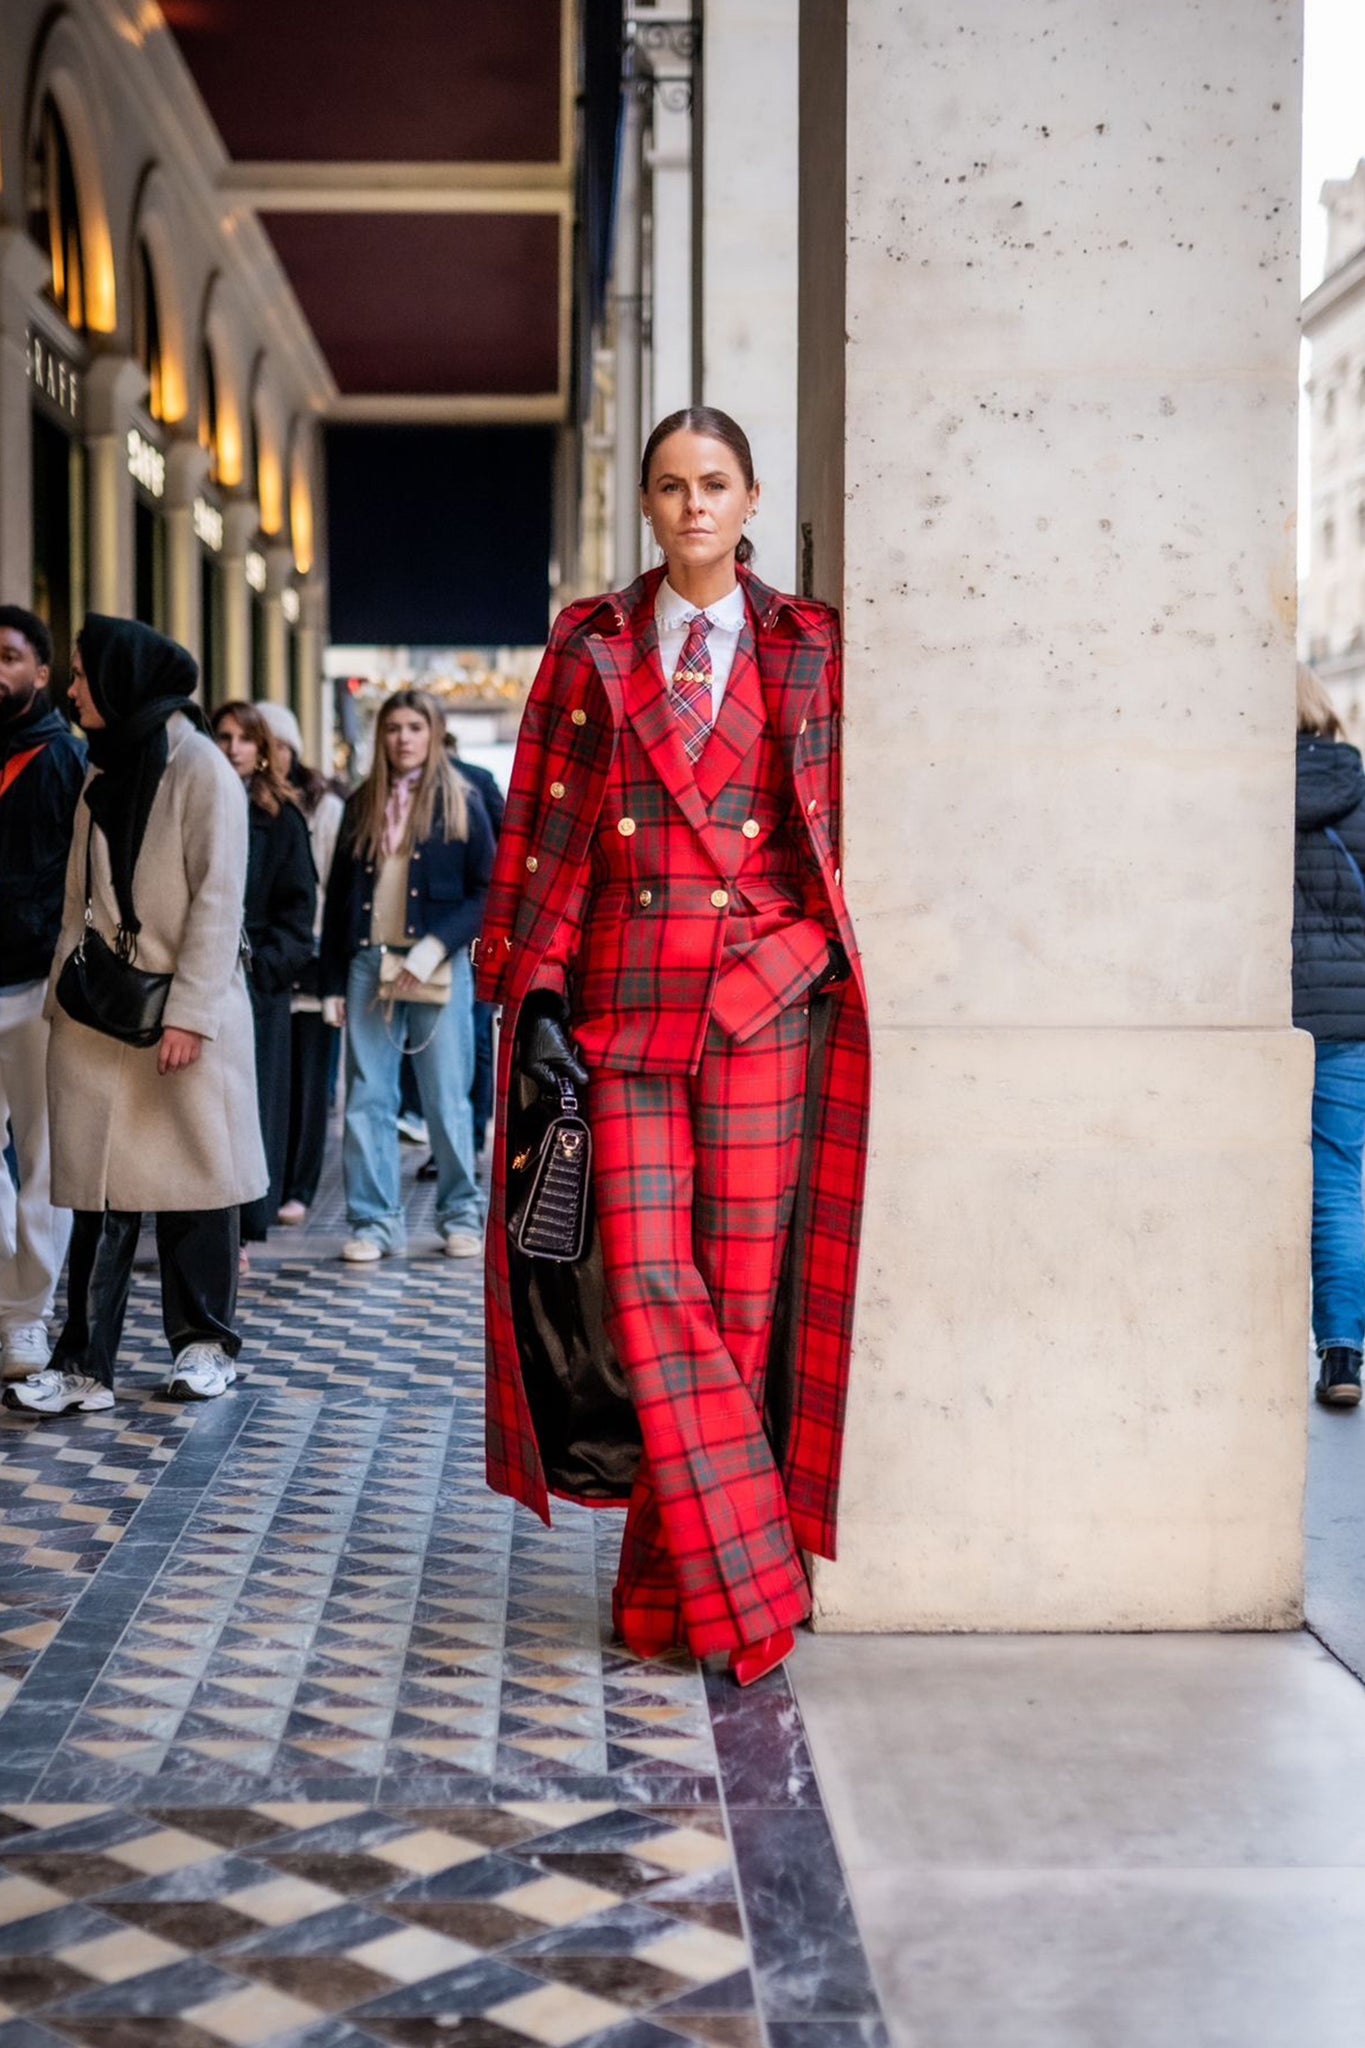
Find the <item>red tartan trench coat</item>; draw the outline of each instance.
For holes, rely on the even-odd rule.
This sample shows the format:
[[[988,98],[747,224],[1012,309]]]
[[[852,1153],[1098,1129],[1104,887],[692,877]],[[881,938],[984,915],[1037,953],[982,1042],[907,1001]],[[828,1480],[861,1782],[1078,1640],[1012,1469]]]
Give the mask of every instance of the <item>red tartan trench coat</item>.
[[[488,1482],[548,1520],[551,1492],[597,1505],[627,1500],[639,1447],[624,1383],[601,1328],[601,1274],[523,1259],[508,1234],[508,1165],[525,1132],[513,1065],[519,1010],[552,948],[567,908],[580,899],[632,675],[641,657],[640,622],[651,613],[662,570],[649,573],[625,592],[578,602],[560,613],[526,705],[476,963],[476,994],[503,1007],[487,1268]],[[794,1534],[801,1547],[832,1559],[866,1158],[870,1060],[866,998],[856,942],[841,888],[840,801],[841,654],[837,614],[822,604],[778,595],[743,570],[767,718],[786,759],[811,864],[853,972],[812,1007],[812,1046],[801,1175],[775,1319],[767,1425],[784,1479]]]

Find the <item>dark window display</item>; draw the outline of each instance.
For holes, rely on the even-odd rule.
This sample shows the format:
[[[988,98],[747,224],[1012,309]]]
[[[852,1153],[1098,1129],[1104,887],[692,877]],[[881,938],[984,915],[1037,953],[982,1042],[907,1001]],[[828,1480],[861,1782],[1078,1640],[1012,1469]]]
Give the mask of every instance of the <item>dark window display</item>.
[[[54,641],[54,682],[63,692],[69,675],[72,640],[86,606],[86,501],[84,447],[38,410],[33,411],[32,422],[33,609],[49,625]]]

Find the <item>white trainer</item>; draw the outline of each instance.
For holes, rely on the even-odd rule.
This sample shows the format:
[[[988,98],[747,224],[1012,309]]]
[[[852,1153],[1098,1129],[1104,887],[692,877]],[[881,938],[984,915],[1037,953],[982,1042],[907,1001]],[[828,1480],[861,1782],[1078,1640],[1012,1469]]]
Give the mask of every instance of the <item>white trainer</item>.
[[[220,1346],[205,1341],[188,1345],[177,1357],[167,1391],[169,1398],[183,1401],[212,1399],[224,1394],[237,1378],[235,1365]]]
[[[356,1236],[347,1240],[342,1246],[341,1257],[346,1262],[360,1264],[377,1262],[385,1256],[383,1246],[373,1238]]]
[[[443,1249],[446,1256],[457,1259],[480,1257],[483,1250],[483,1241],[481,1236],[466,1230],[456,1230],[446,1233],[443,1243]]]
[[[63,1415],[69,1412],[97,1412],[114,1407],[114,1395],[111,1389],[89,1376],[50,1367],[32,1376],[12,1383],[5,1388],[4,1403],[9,1409],[41,1415]]]
[[[51,1356],[51,1345],[45,1323],[39,1322],[14,1326],[5,1333],[0,1377],[7,1381],[23,1379],[47,1369]]]

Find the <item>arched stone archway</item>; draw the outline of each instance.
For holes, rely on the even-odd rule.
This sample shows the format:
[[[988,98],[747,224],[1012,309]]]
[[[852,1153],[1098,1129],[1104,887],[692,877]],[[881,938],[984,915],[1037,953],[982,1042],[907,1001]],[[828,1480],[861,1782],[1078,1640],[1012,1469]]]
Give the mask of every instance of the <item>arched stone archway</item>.
[[[64,128],[74,170],[84,258],[84,326],[92,335],[114,334],[118,323],[119,289],[114,243],[110,224],[103,165],[113,142],[94,62],[78,23],[65,11],[56,17],[38,52],[31,79],[25,134],[25,160],[35,144],[45,102],[51,98]]]
[[[134,203],[129,255],[130,268],[138,262],[140,246],[147,254],[157,300],[162,360],[161,416],[169,427],[183,423],[188,416],[191,381],[189,321],[175,243],[175,218],[169,182],[159,165],[152,164],[143,173]]]

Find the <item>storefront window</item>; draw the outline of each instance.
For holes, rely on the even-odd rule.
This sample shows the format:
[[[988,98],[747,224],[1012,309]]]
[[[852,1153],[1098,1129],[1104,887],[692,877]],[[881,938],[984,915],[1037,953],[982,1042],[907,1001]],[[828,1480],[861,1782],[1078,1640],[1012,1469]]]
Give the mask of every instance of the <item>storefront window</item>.
[[[54,101],[49,96],[44,102],[35,151],[30,165],[29,232],[51,259],[50,295],[73,329],[85,328],[85,271],[76,180],[66,133]]]
[[[134,322],[135,344],[138,359],[148,379],[147,410],[154,421],[165,421],[162,335],[154,273],[146,243],[138,241],[134,271]]]
[[[85,551],[86,513],[84,447],[44,414],[35,410],[32,421],[33,609],[46,621],[53,635],[55,682],[64,690],[69,670],[71,644],[84,609],[86,572]]]

